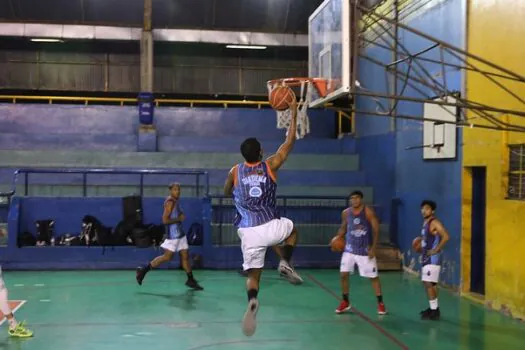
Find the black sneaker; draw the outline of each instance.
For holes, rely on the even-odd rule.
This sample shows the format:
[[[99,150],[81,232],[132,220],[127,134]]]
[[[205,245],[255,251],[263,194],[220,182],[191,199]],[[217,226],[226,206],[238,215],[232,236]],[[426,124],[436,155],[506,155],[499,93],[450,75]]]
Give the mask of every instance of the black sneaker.
[[[138,284],[141,285],[142,285],[143,279],[144,279],[146,274],[147,274],[147,271],[145,267],[138,267],[136,270],[136,279]]]
[[[192,279],[190,281],[190,279],[186,281],[185,285],[190,288],[194,290],[203,290],[203,287],[200,286],[196,280]]]
[[[436,321],[440,319],[440,310],[439,308],[435,310],[430,310],[429,313],[421,316],[421,319],[425,320],[429,320]]]
[[[422,316],[423,315],[428,315],[430,312],[431,310],[432,309],[428,308],[425,310],[420,311],[420,315]]]

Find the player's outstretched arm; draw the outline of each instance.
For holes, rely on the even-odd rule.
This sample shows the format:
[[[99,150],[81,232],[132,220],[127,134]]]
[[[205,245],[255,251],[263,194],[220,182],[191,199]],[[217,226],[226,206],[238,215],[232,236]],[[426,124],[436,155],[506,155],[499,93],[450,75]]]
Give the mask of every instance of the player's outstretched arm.
[[[294,99],[290,107],[292,111],[292,118],[291,122],[286,138],[285,142],[281,145],[275,154],[269,157],[267,161],[272,171],[276,171],[283,165],[292,149],[296,140],[297,124],[297,104]]]

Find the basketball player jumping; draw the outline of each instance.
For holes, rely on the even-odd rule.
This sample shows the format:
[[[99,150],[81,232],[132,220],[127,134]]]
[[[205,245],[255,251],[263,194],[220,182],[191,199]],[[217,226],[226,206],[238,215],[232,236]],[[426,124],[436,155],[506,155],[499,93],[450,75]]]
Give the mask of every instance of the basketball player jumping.
[[[142,285],[143,280],[148,272],[153,268],[157,268],[161,264],[168,262],[172,259],[174,253],[179,252],[182,266],[187,274],[186,286],[195,290],[201,290],[203,289],[194,278],[189,260],[188,245],[187,239],[181,223],[185,220],[185,216],[179,204],[180,192],[180,184],[174,183],[169,185],[170,194],[164,203],[164,209],[162,217],[162,223],[167,226],[168,236],[161,245],[164,250],[164,254],[156,258],[146,265],[137,268],[136,275],[136,279],[139,285]]]
[[[271,247],[274,252],[279,258],[280,259],[282,259],[282,255],[280,249],[281,248],[277,245]],[[247,271],[243,269],[239,271],[239,273],[240,275],[246,277],[248,276],[248,271]],[[283,277],[287,277],[285,275],[281,274]]]
[[[422,239],[421,243],[422,253],[422,269],[421,274],[423,283],[425,287],[429,301],[430,307],[420,313],[422,320],[439,320],[440,316],[440,311],[438,301],[438,290],[437,283],[439,282],[441,258],[441,252],[444,246],[449,239],[449,235],[447,231],[440,221],[434,216],[437,205],[434,201],[428,200],[424,200],[421,204],[421,211],[423,218],[423,225],[421,233]]]
[[[386,310],[383,300],[376,259],[376,252],[379,236],[379,222],[373,209],[363,204],[363,193],[360,191],[355,191],[350,194],[351,207],[343,210],[341,225],[337,233],[338,236],[346,236],[346,245],[341,259],[340,270],[340,277],[343,299],[337,308],[336,313],[341,314],[351,309],[351,305],[349,299],[349,274],[354,272],[355,265],[357,264],[360,276],[370,279],[376,295],[378,304],[378,314],[382,315],[386,314]]]
[[[241,145],[241,152],[246,162],[234,166],[229,173],[224,188],[225,195],[233,195],[237,211],[235,223],[238,227],[238,234],[241,240],[241,246],[243,257],[243,269],[249,271],[246,285],[248,300],[248,306],[242,322],[243,333],[247,336],[254,335],[256,328],[256,316],[259,307],[258,294],[261,275],[264,265],[267,248],[285,242],[281,249],[282,257],[279,266],[279,272],[287,278],[291,283],[302,283],[302,279],[291,266],[290,262],[297,238],[297,233],[291,220],[279,216],[276,206],[277,171],[283,165],[292,149],[296,139],[297,123],[297,105],[294,99],[291,105],[292,113],[292,121],[285,140],[276,153],[263,162],[263,151],[259,142],[254,138],[248,138]]]
[[[8,303],[8,291],[5,285],[2,274],[1,267],[0,269],[0,310],[7,320],[9,326],[8,330],[8,334],[13,337],[25,338],[33,336],[33,332],[25,327],[24,322],[18,323],[14,316],[12,311]]]

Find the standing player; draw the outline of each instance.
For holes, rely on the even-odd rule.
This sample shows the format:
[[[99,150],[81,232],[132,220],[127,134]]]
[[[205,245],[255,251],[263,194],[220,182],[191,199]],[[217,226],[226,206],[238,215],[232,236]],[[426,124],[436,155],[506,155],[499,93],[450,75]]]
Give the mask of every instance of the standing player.
[[[439,281],[441,258],[441,252],[444,246],[449,239],[449,234],[442,224],[434,215],[437,206],[435,202],[430,200],[424,200],[421,204],[421,211],[423,218],[423,225],[421,233],[422,237],[421,245],[422,251],[422,280],[426,290],[430,307],[420,313],[422,320],[439,320],[440,316],[440,311],[438,301],[438,289],[437,284]]]
[[[383,301],[380,281],[378,275],[378,271],[376,257],[376,252],[379,236],[379,222],[372,208],[366,206],[362,203],[363,195],[362,191],[355,191],[350,194],[351,207],[343,210],[341,225],[337,233],[338,236],[346,236],[346,245],[341,259],[340,272],[340,276],[343,299],[335,312],[341,314],[351,309],[351,305],[349,299],[349,274],[354,272],[355,265],[357,264],[360,276],[370,279],[376,295],[378,304],[378,314],[382,315],[386,314],[386,309]]]
[[[164,201],[164,209],[162,217],[162,223],[167,226],[168,236],[161,245],[164,250],[164,254],[156,258],[147,265],[139,267],[136,272],[136,279],[139,285],[141,285],[145,276],[152,268],[156,268],[163,263],[168,262],[172,259],[174,253],[179,252],[182,266],[187,274],[187,280],[185,285],[195,290],[201,290],[203,289],[194,278],[189,259],[187,238],[182,227],[182,223],[186,218],[179,204],[180,190],[180,184],[174,183],[169,186],[170,196]]]
[[[277,171],[283,165],[292,149],[296,139],[297,123],[297,105],[294,101],[290,107],[292,111],[292,121],[285,140],[276,153],[262,163],[263,151],[259,142],[254,138],[248,138],[241,145],[241,152],[246,162],[234,166],[229,173],[224,188],[225,195],[233,195],[237,211],[235,223],[238,227],[238,234],[241,240],[241,246],[243,257],[243,269],[249,271],[246,285],[248,300],[248,306],[243,318],[242,325],[243,333],[247,336],[254,335],[256,328],[256,316],[259,305],[257,297],[259,289],[260,278],[264,265],[267,248],[285,242],[281,249],[282,257],[279,266],[279,270],[291,283],[302,283],[302,279],[291,266],[290,262],[297,238],[297,233],[291,220],[279,216],[276,206]]]
[[[33,332],[25,327],[24,322],[18,323],[14,316],[12,311],[9,306],[8,301],[8,291],[3,280],[1,268],[0,269],[0,310],[6,318],[9,326],[8,330],[8,334],[13,337],[27,338],[33,336]]]

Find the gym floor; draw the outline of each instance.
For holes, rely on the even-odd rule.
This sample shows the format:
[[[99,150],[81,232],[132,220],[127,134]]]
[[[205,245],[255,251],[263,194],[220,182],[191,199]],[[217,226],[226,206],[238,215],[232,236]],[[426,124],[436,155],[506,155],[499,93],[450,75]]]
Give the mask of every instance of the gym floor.
[[[17,308],[16,315],[18,320],[27,320],[29,328],[35,330],[35,337],[28,339],[16,339],[7,337],[7,323],[3,322],[0,335],[0,349],[77,350],[127,349],[189,350],[206,349],[319,349],[324,350],[353,349],[523,349],[525,342],[525,325],[443,290],[439,298],[442,312],[442,321],[419,321],[419,311],[427,306],[423,289],[417,278],[399,273],[385,273],[381,275],[385,302],[390,315],[380,317],[376,313],[376,302],[369,282],[356,276],[351,279],[351,300],[356,309],[352,314],[336,315],[334,311],[338,304],[339,286],[337,270],[299,270],[305,280],[303,286],[293,286],[280,279],[275,270],[266,271],[263,275],[257,333],[251,339],[241,334],[240,323],[246,304],[243,278],[233,271],[195,271],[195,275],[206,290],[199,292],[188,291],[184,286],[185,274],[181,271],[151,271],[141,287],[136,284],[134,271],[12,272],[4,272],[4,278],[9,289],[9,298]]]

